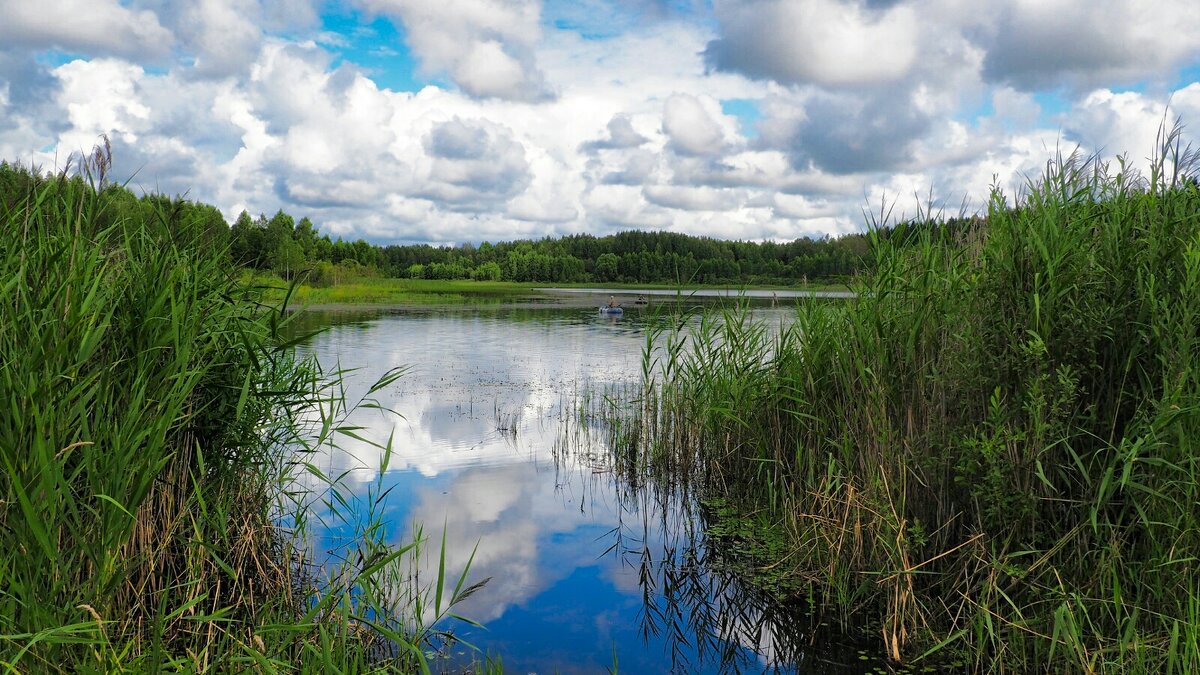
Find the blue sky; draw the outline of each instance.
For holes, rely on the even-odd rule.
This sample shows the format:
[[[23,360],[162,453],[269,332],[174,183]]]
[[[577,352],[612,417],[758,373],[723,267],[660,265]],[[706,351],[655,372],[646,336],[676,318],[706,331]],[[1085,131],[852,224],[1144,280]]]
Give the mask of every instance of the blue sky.
[[[1127,155],[1143,165],[1163,117],[1194,123],[1200,115],[1200,4],[1187,0],[1007,0],[991,3],[986,13],[968,0],[56,0],[40,3],[0,0],[0,158],[50,168],[107,135],[113,145],[118,171],[142,189],[178,193],[216,204],[231,221],[239,212],[307,214],[324,233],[379,242],[453,243],[640,229],[668,230],[728,238],[785,240],[862,230],[862,206],[892,199],[902,215],[915,193],[979,209],[994,184],[1012,193],[1060,147]]]
[[[343,8],[339,11],[330,7],[321,16],[322,29],[328,35],[321,40],[326,48],[340,57],[340,61],[358,68],[378,86],[396,91],[418,91],[425,86],[436,83],[431,78],[418,75],[419,63],[406,46],[403,26],[381,16],[368,17],[361,11]]]

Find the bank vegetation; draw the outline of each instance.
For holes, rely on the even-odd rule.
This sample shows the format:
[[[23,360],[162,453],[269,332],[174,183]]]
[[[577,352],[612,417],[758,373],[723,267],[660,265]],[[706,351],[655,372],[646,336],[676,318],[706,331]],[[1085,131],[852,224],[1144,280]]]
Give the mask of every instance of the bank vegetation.
[[[709,494],[737,504],[743,513],[767,513],[791,544],[776,560],[762,562],[775,578],[782,572],[860,624],[865,616],[892,660],[964,661],[980,672],[1200,672],[1200,202],[1194,153],[1180,144],[1178,131],[1165,135],[1147,176],[1118,161],[1073,155],[1056,159],[1017,196],[995,191],[981,218],[949,225],[931,216],[871,234],[872,274],[859,279],[857,300],[836,304],[802,303],[794,324],[779,333],[736,312],[704,318],[697,327],[667,330],[667,348],[648,354],[646,395],[621,449],[629,465],[700,475]]]

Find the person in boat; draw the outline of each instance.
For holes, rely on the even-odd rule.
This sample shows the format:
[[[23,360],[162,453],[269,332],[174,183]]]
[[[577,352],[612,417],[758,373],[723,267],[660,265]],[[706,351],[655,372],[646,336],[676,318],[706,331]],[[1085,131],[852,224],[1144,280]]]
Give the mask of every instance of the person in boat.
[[[610,295],[607,305],[607,307],[611,309],[616,308],[619,306],[614,297]]]

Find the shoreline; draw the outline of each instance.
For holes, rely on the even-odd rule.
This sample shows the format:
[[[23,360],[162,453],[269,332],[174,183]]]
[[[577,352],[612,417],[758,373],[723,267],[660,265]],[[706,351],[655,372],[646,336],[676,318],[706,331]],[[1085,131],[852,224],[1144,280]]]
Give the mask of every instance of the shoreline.
[[[725,286],[678,289],[653,288],[541,287],[514,289],[510,296],[498,297],[494,294],[446,293],[444,301],[407,302],[402,300],[373,301],[368,299],[310,303],[292,302],[286,307],[289,312],[305,311],[328,312],[362,310],[376,310],[386,312],[410,311],[425,308],[477,307],[482,305],[509,308],[542,308],[547,307],[570,308],[598,308],[607,296],[615,296],[624,309],[648,308],[658,305],[688,302],[716,303],[725,300],[735,299],[757,304],[777,303],[781,306],[798,300],[815,299],[854,299],[858,294],[849,290],[822,289],[802,291],[764,287],[733,288]],[[647,297],[646,303],[634,303],[638,296]]]

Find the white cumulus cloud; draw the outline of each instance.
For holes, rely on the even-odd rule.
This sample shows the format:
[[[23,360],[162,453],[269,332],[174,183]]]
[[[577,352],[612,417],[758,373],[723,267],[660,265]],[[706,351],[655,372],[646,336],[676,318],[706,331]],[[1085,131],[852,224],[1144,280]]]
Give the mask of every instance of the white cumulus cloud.
[[[1026,90],[1066,84],[1077,87],[1087,87],[1115,79],[1122,82],[1167,76],[1170,70],[1185,60],[1200,55],[1200,4],[1190,0],[1014,0],[988,9],[983,15],[995,16],[995,22],[980,31],[988,54],[983,65],[986,79],[1005,82]]]
[[[340,6],[365,31],[380,16],[396,24],[404,42],[368,45],[360,33],[320,19],[329,6],[316,0],[62,0],[34,13],[29,4],[0,1],[0,157],[47,167],[109,135],[121,178],[133,176],[132,186],[212,202],[231,220],[242,210],[310,216],[325,234],[376,241],[449,243],[649,228],[752,240],[855,231],[882,201],[912,213],[915,192],[952,211],[980,208],[993,184],[1011,192],[1058,150],[1127,154],[1143,168],[1162,120],[1200,124],[1200,83],[1185,77],[1200,61],[1195,2],[1129,0],[1004,0],[983,13],[969,0],[755,0],[684,7],[656,1],[588,0],[586,5],[530,0],[355,0]],[[355,60],[358,48],[395,49],[398,63],[411,57],[436,81],[416,91],[391,91]]]
[[[454,210],[481,211],[493,208],[522,192],[531,180],[524,147],[514,139],[509,129],[485,120],[464,120],[457,118],[438,124],[422,139],[428,161],[422,163],[424,182],[417,195],[439,201]]]
[[[533,50],[541,36],[539,0],[356,0],[357,4],[371,12],[385,15],[401,23],[405,31],[407,43],[420,59],[425,69],[432,73],[446,73],[465,91],[473,96],[521,100],[536,100],[548,97],[548,90],[542,74],[535,62]]]
[[[699,97],[684,93],[675,93],[665,100],[663,112],[663,130],[670,139],[670,147],[681,154],[688,155],[713,155],[720,154],[725,150],[726,140],[726,131],[718,120],[724,117],[720,111],[719,105],[710,97],[703,96]]]
[[[718,68],[743,72],[753,77],[768,78],[788,83],[812,83],[835,86],[868,84],[897,80],[909,72],[917,59],[920,36],[918,16],[910,7],[901,5],[875,10],[856,2],[836,0],[719,0],[713,5],[722,36],[708,44],[705,54],[709,62]]]
[[[58,0],[54,2],[30,2],[26,0],[0,0],[0,44],[6,47],[21,46],[43,49],[52,48],[94,55],[104,55],[157,60],[168,54],[174,42],[174,37],[160,22],[158,16],[152,11],[131,9],[114,0]]]

